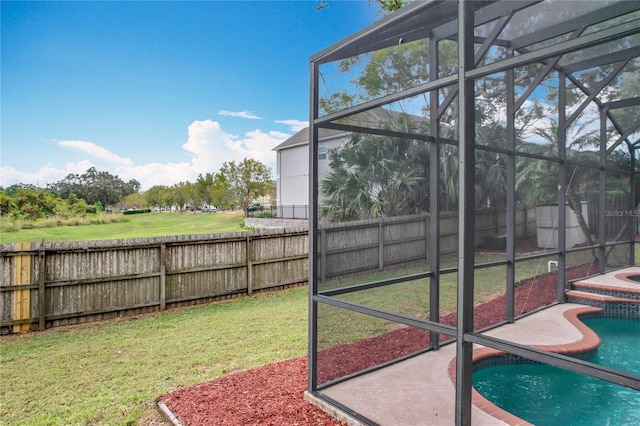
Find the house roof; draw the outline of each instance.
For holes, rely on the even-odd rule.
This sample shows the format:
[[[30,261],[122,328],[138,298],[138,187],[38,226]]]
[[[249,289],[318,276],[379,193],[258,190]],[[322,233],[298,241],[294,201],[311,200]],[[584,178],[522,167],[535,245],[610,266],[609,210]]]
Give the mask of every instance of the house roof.
[[[274,151],[277,151],[294,147],[303,145],[307,145],[309,142],[309,127],[304,128],[280,144],[273,148]],[[319,138],[322,139],[331,137],[341,135],[345,133],[344,131],[329,129],[319,129]]]
[[[351,124],[369,127],[375,127],[384,122],[395,122],[401,113],[391,110],[380,108],[375,108],[370,110],[359,113],[346,119]],[[277,146],[272,150],[277,151],[298,146],[307,145],[309,142],[309,128],[305,127]],[[319,128],[319,139],[324,139],[344,135],[346,131],[333,129]],[[419,116],[415,118],[421,119]]]
[[[308,144],[309,140],[309,129],[310,128],[306,127],[299,131],[290,137],[280,144],[273,148],[274,151],[276,151],[300,145]]]

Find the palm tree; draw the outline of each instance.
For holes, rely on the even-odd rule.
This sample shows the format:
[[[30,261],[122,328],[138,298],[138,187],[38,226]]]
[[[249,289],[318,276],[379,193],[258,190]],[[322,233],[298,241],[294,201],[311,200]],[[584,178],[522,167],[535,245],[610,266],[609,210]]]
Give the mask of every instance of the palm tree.
[[[397,137],[390,137],[360,134],[353,134],[348,143],[341,147],[329,151],[331,173],[321,183],[321,190],[328,208],[328,215],[335,220],[347,220],[368,218],[398,216],[426,211],[429,203],[428,167],[429,161],[429,143]],[[415,128],[409,118],[405,116],[399,119],[396,125],[404,131]],[[388,129],[390,125],[386,124],[382,126]]]

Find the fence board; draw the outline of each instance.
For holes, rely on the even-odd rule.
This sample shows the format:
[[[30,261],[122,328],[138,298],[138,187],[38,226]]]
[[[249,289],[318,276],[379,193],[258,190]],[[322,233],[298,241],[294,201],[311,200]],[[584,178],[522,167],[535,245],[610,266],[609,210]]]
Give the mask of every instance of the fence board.
[[[32,260],[30,254],[21,254],[14,257],[13,270],[13,284],[16,286],[29,286],[32,282]],[[31,318],[31,289],[21,289],[17,288],[13,294],[13,317],[17,320],[26,320]],[[25,332],[30,330],[30,325],[21,323],[14,325],[13,332]],[[16,243],[15,246],[16,251],[29,251],[32,244],[28,243]]]

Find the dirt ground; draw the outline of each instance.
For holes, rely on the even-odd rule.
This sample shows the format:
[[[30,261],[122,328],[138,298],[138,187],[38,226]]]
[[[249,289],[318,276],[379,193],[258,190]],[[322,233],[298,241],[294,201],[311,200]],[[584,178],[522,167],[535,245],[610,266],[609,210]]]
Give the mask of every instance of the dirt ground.
[[[300,357],[251,370],[232,374],[213,381],[178,390],[158,398],[158,402],[163,402],[183,425],[194,426],[203,425],[312,425],[323,426],[344,425],[302,399],[307,386],[307,357]],[[346,345],[337,346],[324,351],[319,356],[318,369],[319,383],[325,382],[418,350],[425,347],[429,341],[428,332],[414,328],[404,327],[375,337]],[[516,313],[526,313],[553,302],[556,298],[556,277],[554,273],[516,287],[515,295]],[[505,297],[502,296],[475,307],[474,328],[478,330],[505,320]],[[567,272],[567,280],[585,276],[588,272],[588,265]],[[456,317],[454,313],[442,317],[441,323],[454,325]]]

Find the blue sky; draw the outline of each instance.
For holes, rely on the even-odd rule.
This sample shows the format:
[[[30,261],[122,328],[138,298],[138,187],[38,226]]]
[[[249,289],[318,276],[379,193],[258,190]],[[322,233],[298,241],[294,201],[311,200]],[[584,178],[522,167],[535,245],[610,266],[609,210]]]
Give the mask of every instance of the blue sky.
[[[329,0],[329,8],[316,12],[317,0],[292,1],[100,2],[1,2],[1,118],[0,187],[22,182],[41,186],[61,180],[69,173],[83,173],[90,167],[108,171],[124,180],[137,179],[145,190],[156,184],[172,185],[181,181],[194,181],[199,173],[217,172],[223,162],[254,158],[271,167],[275,178],[276,158],[272,148],[307,124],[309,100],[309,57],[378,19],[378,8],[366,0],[349,1]]]

